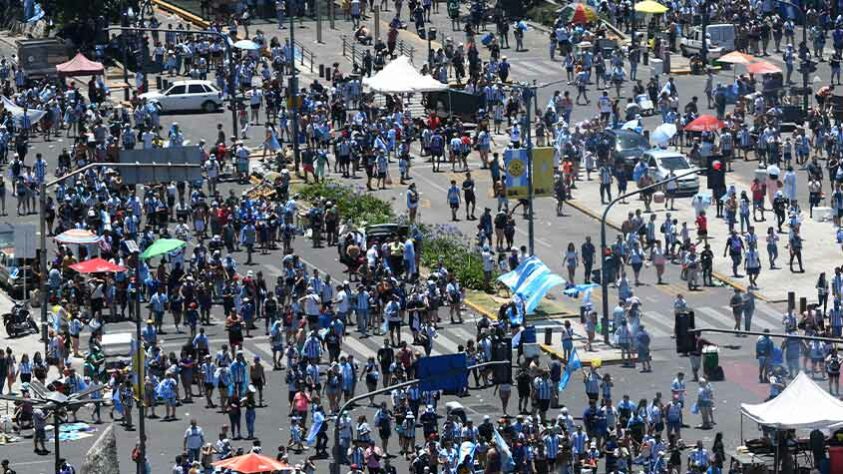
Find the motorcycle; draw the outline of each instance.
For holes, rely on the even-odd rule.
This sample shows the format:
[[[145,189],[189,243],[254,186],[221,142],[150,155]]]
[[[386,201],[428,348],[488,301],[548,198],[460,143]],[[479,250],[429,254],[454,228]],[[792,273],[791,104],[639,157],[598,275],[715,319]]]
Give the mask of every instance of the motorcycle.
[[[27,304],[16,302],[13,306],[11,312],[7,313],[2,316],[4,326],[8,336],[12,338],[23,335],[27,335],[33,332],[38,333],[38,328],[30,312]]]

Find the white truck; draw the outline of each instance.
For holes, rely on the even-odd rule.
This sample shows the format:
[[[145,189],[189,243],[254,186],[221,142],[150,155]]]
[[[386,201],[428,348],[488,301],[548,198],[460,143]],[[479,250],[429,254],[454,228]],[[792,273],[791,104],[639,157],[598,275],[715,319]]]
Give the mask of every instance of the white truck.
[[[734,50],[735,35],[736,34],[734,25],[728,24],[714,24],[707,26],[706,30],[707,42],[707,55],[709,60],[718,58]],[[685,56],[699,55],[702,47],[702,26],[693,26],[683,36],[680,41],[680,49],[684,57]]]

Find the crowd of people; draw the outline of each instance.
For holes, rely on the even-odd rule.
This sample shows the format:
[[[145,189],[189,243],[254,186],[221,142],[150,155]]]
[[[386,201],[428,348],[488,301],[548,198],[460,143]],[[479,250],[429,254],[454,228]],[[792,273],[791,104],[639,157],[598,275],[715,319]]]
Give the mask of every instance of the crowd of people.
[[[218,440],[206,439],[203,429],[216,421],[191,419],[173,473],[213,472],[212,462],[278,443],[272,454],[308,473],[323,469],[317,459],[336,456],[352,472],[395,472],[394,456],[402,456],[414,472],[570,472],[574,469],[659,473],[722,469],[725,458],[722,434],[708,447],[682,439],[691,412],[700,414],[702,430],[714,428],[714,388],[701,369],[702,339],[689,354],[695,396],[688,395],[683,372],[661,394],[615,394],[610,370],[593,367],[581,372],[588,407],[580,414],[567,406],[558,387],[573,353],[575,334],[568,323],[563,331],[562,356],[546,362],[518,357],[511,379],[497,377],[493,370],[474,370],[470,390],[493,386],[505,417],[476,419],[458,410],[443,411],[442,394],[410,385],[369,399],[369,406],[341,412],[340,407],[356,395],[414,379],[418,360],[430,355],[446,313],[451,323],[462,324],[463,284],[442,264],[422,273],[418,233],[371,240],[355,230],[339,233],[347,219],[326,199],[303,202],[290,192],[293,176],[321,181],[365,175],[368,191],[386,188],[395,162],[403,185],[421,158],[465,174],[442,194],[454,220],[477,221],[477,245],[489,288],[493,272],[513,269],[528,255],[515,239],[517,201],[510,200],[499,148],[526,146],[526,126],[532,126],[535,143],[556,148],[555,196],[561,208],[593,174],[606,198],[654,183],[648,167],[613,160],[610,129],[635,121],[630,129],[645,133],[638,103],[620,103],[622,92],[649,96],[663,122],[680,126],[671,142],[699,164],[715,155],[724,169],[750,156],[762,165],[766,179],[756,178],[750,187],[714,186],[712,203],[693,201],[695,222],[655,216],[649,194],[629,215],[604,259],[589,238],[561,254],[570,284],[591,283],[598,258],[603,276],[617,288],[617,302],[608,325],[625,363],[650,371],[650,341],[636,289],[643,281],[642,270],[651,263],[658,283],[664,283],[667,264],[678,264],[689,291],[713,285],[713,262],[720,250],[707,241],[710,225],[729,226],[722,258],[730,257],[735,278],[744,270],[750,283],[747,292],[736,291],[730,301],[736,330],[751,331],[758,274],[778,270],[779,240],[786,240],[791,272],[803,272],[801,226],[804,213],[797,191],[807,181],[809,214],[820,203],[826,174],[835,227],[843,210],[843,169],[838,162],[843,135],[825,101],[809,112],[809,127],[781,133],[783,99],[751,75],[737,76],[731,86],[717,84],[709,71],[704,93],[723,126],[700,133],[680,131],[705,111],[696,96],[682,106],[676,81],[652,76],[646,85],[637,77],[640,49],[619,47],[609,54],[570,46],[607,35],[603,28],[559,22],[550,35],[550,57],[561,59],[560,73],[577,91],[557,90],[532,124],[526,124],[523,90],[508,83],[518,75],[502,52],[513,30],[517,52],[523,48],[524,27],[498,16],[495,35],[484,35],[484,15],[470,15],[463,43],[447,38],[423,71],[446,83],[452,79],[485,96],[474,131],[457,119],[415,115],[398,96],[379,103],[335,64],[326,83],[303,87],[297,138],[285,100],[293,47],[259,30],[249,35],[247,9],[209,27],[236,37],[239,25],[267,54],[236,52],[232,91],[221,41],[179,25],[180,33],[126,35],[168,75],[214,80],[225,96],[242,95],[241,130],[229,137],[220,124],[210,137],[188,137],[177,123],[164,130],[157,105],[140,97],[150,78],[137,74],[135,94],[126,105],[112,107],[103,79],[91,79],[85,92],[73,82],[28,82],[21,69],[0,62],[4,94],[25,111],[20,116],[8,112],[0,131],[0,158],[10,171],[0,181],[0,201],[5,215],[6,178],[20,214],[34,212],[38,190],[51,172],[60,178],[89,163],[114,161],[120,149],[178,147],[193,141],[203,148],[204,181],[126,186],[118,172],[105,166],[74,176],[49,191],[46,228],[52,237],[70,229],[88,229],[102,238],[94,246],[58,246],[49,254],[46,280],[53,321],[45,354],[0,354],[0,383],[21,381],[24,398],[33,379],[71,394],[93,386],[91,421],[100,422],[102,405],[129,430],[138,422],[132,411],[142,403],[149,418],[173,419],[181,405],[195,402],[220,413]],[[762,3],[673,5],[664,21],[668,37],[654,49],[672,49],[701,6],[708,5],[710,17],[735,21],[737,49],[767,55],[769,38],[784,55],[787,81],[799,56],[821,58],[825,32],[832,31],[835,49],[843,49],[841,22],[814,8],[806,12],[814,44],[794,47],[793,24]],[[840,359],[831,344],[787,338],[780,346],[762,335],[755,345],[760,377],[774,398],[800,369],[827,378],[830,391],[839,392]],[[818,305],[800,316],[791,311],[783,317],[784,332],[838,337],[843,329],[843,272],[817,278]],[[108,370],[100,341],[112,322],[143,317],[144,398],[136,399],[127,369]],[[492,360],[494,342],[519,330],[504,316],[498,323],[482,316],[474,337],[458,348],[474,364]],[[299,257],[324,242],[337,248],[349,280],[335,281]],[[360,66],[366,75],[390,59],[401,24],[402,4],[397,2],[387,42],[377,41]],[[44,452],[46,411],[23,401],[14,414],[20,428],[33,428],[35,452]],[[273,193],[238,192],[251,175],[250,158],[260,152],[279,177],[263,184]],[[289,439],[279,440],[255,427],[259,412],[281,407],[290,417]],[[126,242],[135,241],[142,252],[157,240],[173,236],[188,245],[159,259],[142,261]],[[96,255],[125,267],[127,271],[90,276],[79,274],[70,266]],[[345,348],[346,337],[383,337],[377,356],[359,361]],[[64,135],[73,142],[55,157],[30,156],[31,144]],[[477,175],[488,170],[497,207],[477,212]],[[281,259],[281,274],[274,279],[250,269],[255,253]],[[422,1],[407,6],[420,35],[439,2]],[[246,356],[243,344],[255,335],[270,340],[272,360]],[[623,28],[631,16],[628,3],[605,2],[598,7]],[[264,396],[281,378],[288,391],[288,406],[268,407]],[[597,312],[584,303],[582,321],[589,349],[597,330]],[[417,223],[420,198],[415,182],[406,191],[408,222]],[[175,352],[161,346],[162,334],[187,332],[187,342]],[[287,14],[301,14],[307,6],[281,1],[276,9],[280,29]],[[206,331],[215,319],[225,325],[226,344],[212,343]],[[596,102],[595,118],[574,123],[574,108]],[[761,94],[726,111],[728,92]],[[352,0],[347,13],[356,24],[365,7]],[[676,188],[665,185],[665,207],[676,205]],[[262,127],[261,146],[248,148],[244,142]],[[771,209],[777,224],[755,230]],[[515,385],[519,405],[510,417],[510,394]],[[330,427],[339,429],[339,446],[329,444]],[[678,294],[674,311],[687,311],[688,303]],[[288,145],[295,138],[303,145],[298,155]],[[152,469],[135,449],[132,460]],[[410,328],[412,340],[402,339],[402,325]],[[62,376],[58,385],[50,376],[54,366]],[[145,306],[138,315],[134,302],[140,298]],[[762,264],[761,237],[768,257]]]

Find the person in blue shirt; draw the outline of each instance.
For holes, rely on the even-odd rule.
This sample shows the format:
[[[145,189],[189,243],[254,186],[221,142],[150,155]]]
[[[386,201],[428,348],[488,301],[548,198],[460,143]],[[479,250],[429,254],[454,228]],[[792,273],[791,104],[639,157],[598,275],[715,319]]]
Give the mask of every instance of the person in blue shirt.
[[[457,213],[458,213],[461,201],[461,196],[460,189],[458,188],[455,180],[451,180],[451,185],[447,192],[447,201],[450,208],[451,209],[452,221],[458,221]]]

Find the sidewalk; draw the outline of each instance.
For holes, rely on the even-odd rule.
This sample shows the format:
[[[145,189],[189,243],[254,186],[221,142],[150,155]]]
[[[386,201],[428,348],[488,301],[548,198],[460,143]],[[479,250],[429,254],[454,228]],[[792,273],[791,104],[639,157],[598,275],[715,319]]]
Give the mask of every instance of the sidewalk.
[[[829,261],[836,253],[835,231],[831,223],[814,221],[808,217],[807,211],[803,210],[801,232],[804,240],[803,255],[804,274],[793,274],[788,270],[789,252],[787,248],[787,233],[779,234],[779,256],[776,270],[770,270],[766,250],[765,237],[768,226],[775,226],[775,217],[769,209],[765,214],[766,222],[752,222],[758,236],[762,265],[756,294],[760,299],[770,302],[787,301],[787,292],[795,291],[797,296],[814,300],[816,276],[820,271],[830,271]],[[745,290],[749,283],[742,266],[739,272],[743,277],[731,277],[731,258],[722,256],[729,229],[724,220],[716,218],[714,204],[706,211],[709,221],[709,243],[714,254],[714,274],[716,278],[731,286]],[[567,202],[572,206],[600,221],[605,206],[600,203],[599,184],[595,173],[591,181],[578,181],[573,200]],[[607,224],[618,231],[628,214],[644,207],[642,202],[633,196],[626,204],[618,203],[608,213]],[[695,216],[690,197],[676,199],[676,210],[671,212],[672,217],[678,220],[679,226],[685,221],[691,230],[692,240],[696,238]],[[750,195],[750,182],[733,174],[727,174],[727,186],[734,185],[738,194],[744,190]],[[661,225],[667,212],[664,206],[653,203],[651,207],[657,216],[657,226]],[[700,192],[706,192],[706,178],[700,175]],[[630,183],[630,190],[635,189],[635,183]],[[644,213],[645,219],[649,220],[649,214]],[[614,244],[613,238],[607,244]],[[654,273],[645,269],[645,273]],[[617,192],[613,186],[612,193]]]

